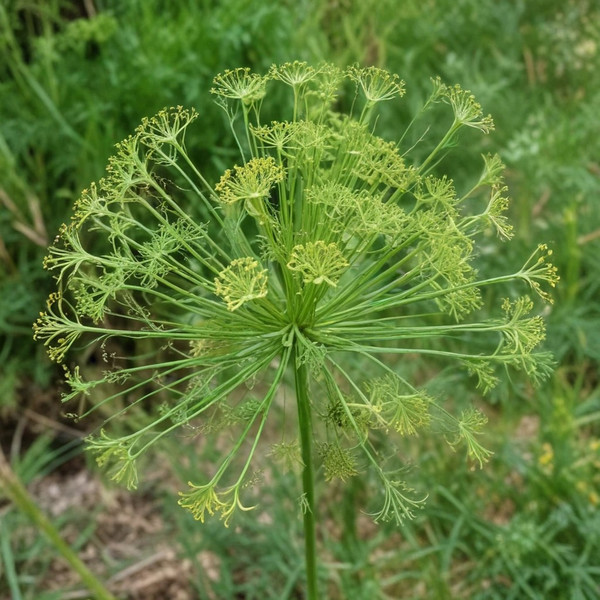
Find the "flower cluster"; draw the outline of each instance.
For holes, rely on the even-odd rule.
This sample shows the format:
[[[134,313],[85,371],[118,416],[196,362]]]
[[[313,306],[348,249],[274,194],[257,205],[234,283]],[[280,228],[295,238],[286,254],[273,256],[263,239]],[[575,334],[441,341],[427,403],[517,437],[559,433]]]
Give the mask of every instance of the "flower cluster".
[[[338,280],[348,266],[348,262],[334,242],[327,244],[319,239],[318,241],[293,246],[290,259],[287,265],[288,270],[299,272],[302,276],[303,282],[318,285],[325,283],[335,288]]]
[[[235,68],[216,77],[212,91],[226,115],[240,151],[240,160],[213,185],[194,164],[186,150],[185,135],[199,114],[177,106],[144,121],[110,159],[106,177],[83,192],[69,224],[63,225],[43,264],[56,275],[57,288],[35,325],[35,337],[46,345],[51,358],[66,365],[66,401],[79,401],[84,416],[99,407],[119,406],[100,433],[87,440],[90,449],[118,480],[137,485],[136,461],[160,439],[187,423],[208,434],[229,426],[240,429],[231,449],[208,480],[192,484],[179,501],[199,520],[216,513],[228,524],[237,509],[247,510],[241,498],[263,432],[276,400],[289,412],[290,394],[278,394],[290,374],[295,374],[300,430],[288,418],[270,454],[308,470],[313,429],[326,479],[349,479],[369,467],[381,481],[382,503],[374,518],[404,521],[422,502],[399,476],[403,464],[384,468],[371,437],[376,430],[414,437],[436,423],[448,444],[465,447],[467,456],[480,465],[490,456],[479,440],[486,417],[473,408],[456,417],[444,408],[447,398],[405,378],[393,357],[422,355],[474,375],[482,392],[493,388],[505,368],[519,369],[537,382],[549,374],[552,357],[538,350],[545,327],[528,296],[506,299],[498,318],[480,319],[477,314],[486,288],[509,283],[532,290],[546,302],[558,278],[545,246],[540,246],[519,270],[505,275],[481,276],[474,263],[478,238],[492,228],[503,241],[511,237],[501,160],[494,156],[484,156],[484,170],[471,189],[462,193],[444,170],[442,157],[458,130],[466,126],[487,133],[493,126],[469,91],[437,81],[422,113],[424,119],[433,106],[451,111],[451,126],[441,141],[421,138],[420,160],[414,161],[410,150],[373,134],[378,103],[401,101],[405,84],[382,69],[353,67],[344,72],[330,65],[315,67],[296,62],[272,67],[266,76]],[[290,109],[279,121],[265,122],[261,115],[272,85],[289,91]],[[153,416],[124,437],[112,421],[142,405]],[[349,84],[356,92],[350,115],[336,113],[333,103]],[[72,364],[94,351],[106,363],[104,372]],[[260,380],[259,400],[239,392]],[[302,504],[312,511],[310,494],[303,494]],[[347,366],[362,361],[359,374]]]
[[[266,297],[268,288],[267,283],[267,270],[261,269],[258,262],[254,259],[250,257],[233,260],[229,266],[215,279],[215,294],[221,297],[226,301],[228,310],[233,311],[239,308],[243,303],[259,298]]]
[[[272,157],[265,158],[254,158],[242,167],[235,166],[233,171],[227,170],[215,188],[221,201],[226,204],[232,204],[241,200],[255,199],[259,201],[269,197],[272,188],[284,178],[284,171],[281,166],[277,165]]]

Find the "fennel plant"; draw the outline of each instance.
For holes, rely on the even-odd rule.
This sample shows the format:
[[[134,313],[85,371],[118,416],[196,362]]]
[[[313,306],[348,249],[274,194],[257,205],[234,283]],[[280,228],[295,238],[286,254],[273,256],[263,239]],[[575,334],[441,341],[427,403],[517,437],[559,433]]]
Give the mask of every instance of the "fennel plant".
[[[548,290],[558,279],[546,246],[539,246],[522,266],[507,275],[480,276],[473,264],[478,242],[492,231],[508,242],[513,232],[505,214],[508,202],[499,156],[484,155],[481,174],[467,191],[458,192],[442,161],[464,127],[489,133],[494,125],[469,91],[436,80],[419,116],[424,119],[434,106],[447,105],[450,126],[441,140],[428,141],[426,128],[417,145],[406,149],[405,136],[390,142],[374,134],[379,104],[398,101],[405,93],[403,80],[378,68],[312,66],[296,61],[273,67],[265,76],[240,67],[217,76],[211,91],[224,111],[240,152],[239,161],[216,182],[207,181],[190,157],[185,143],[186,131],[199,116],[194,110],[172,107],[144,120],[133,134],[118,145],[104,179],[83,191],[69,224],[63,225],[44,263],[54,274],[58,285],[33,329],[53,360],[65,364],[66,403],[80,402],[82,418],[94,410],[116,408],[100,432],[89,437],[86,445],[115,480],[136,488],[138,458],[175,430],[192,424],[206,435],[222,426],[238,427],[240,432],[208,480],[191,481],[178,502],[200,521],[215,514],[228,526],[237,510],[246,510],[244,487],[253,477],[252,465],[274,404],[297,414],[297,420],[287,419],[270,454],[298,464],[302,472],[301,507],[305,526],[307,598],[317,598],[315,469],[321,467],[324,478],[346,480],[370,468],[382,484],[372,518],[401,523],[423,505],[425,493],[413,491],[400,476],[402,461],[383,460],[372,437],[376,431],[410,437],[435,424],[445,444],[464,447],[468,459],[481,466],[491,455],[479,439],[487,418],[474,407],[455,415],[421,383],[402,377],[390,356],[425,356],[469,372],[483,393],[492,388],[507,369],[522,371],[536,383],[551,372],[552,356],[537,349],[544,336],[544,323],[528,293],[549,302]],[[159,406],[152,419],[125,435],[112,425],[137,404]],[[482,295],[488,287],[510,284],[517,294],[504,300],[495,317],[481,317]],[[274,85],[289,90],[293,108],[279,120],[266,122],[263,116]],[[92,347],[103,353],[106,369],[88,379],[78,359]],[[348,357],[360,358],[370,375],[365,381],[348,367]],[[288,377],[294,377],[295,407],[281,391]],[[351,96],[349,112],[336,111],[342,93]],[[259,399],[237,393],[258,381]]]

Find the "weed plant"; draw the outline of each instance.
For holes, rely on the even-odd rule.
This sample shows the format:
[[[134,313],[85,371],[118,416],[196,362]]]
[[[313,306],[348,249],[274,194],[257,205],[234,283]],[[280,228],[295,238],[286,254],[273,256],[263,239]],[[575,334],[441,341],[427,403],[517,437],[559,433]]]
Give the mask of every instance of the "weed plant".
[[[395,1],[277,3],[234,0],[217,3],[172,3],[96,0],[97,14],[83,14],[80,2],[3,3],[8,19],[0,24],[1,185],[17,211],[0,199],[0,400],[10,423],[16,414],[15,387],[26,386],[28,400],[31,380],[45,387],[52,373],[39,348],[30,343],[29,325],[50,286],[40,266],[48,234],[57,228],[81,186],[100,175],[114,141],[132,130],[139,118],[174,100],[196,106],[203,115],[201,127],[191,127],[186,140],[194,161],[208,179],[234,161],[229,140],[203,94],[213,73],[231,64],[268,66],[272,60],[323,55],[340,65],[353,63],[384,65],[405,76],[410,93],[401,101],[382,104],[376,130],[386,139],[397,139],[397,122],[410,122],[430,93],[427,77],[436,72],[448,81],[460,80],[494,116],[498,131],[492,136],[478,136],[463,128],[461,152],[447,153],[441,173],[451,173],[456,187],[466,189],[480,155],[494,146],[508,166],[506,178],[516,199],[506,214],[517,227],[511,244],[498,243],[489,232],[479,238],[473,266],[486,273],[508,272],[528,255],[535,239],[551,240],[562,279],[553,309],[544,311],[550,322],[547,345],[562,363],[555,381],[534,392],[505,378],[489,394],[487,444],[496,454],[483,474],[475,478],[460,464],[460,458],[425,435],[402,442],[420,462],[411,484],[431,495],[414,528],[416,562],[399,546],[381,562],[363,545],[374,578],[391,597],[412,593],[393,586],[385,570],[420,579],[412,594],[423,595],[420,585],[451,597],[473,597],[473,590],[494,583],[499,598],[512,593],[544,599],[554,592],[537,591],[535,580],[523,576],[517,583],[503,563],[480,560],[500,529],[514,518],[542,528],[550,514],[568,504],[576,507],[578,523],[566,520],[573,535],[553,538],[552,543],[572,550],[549,562],[536,546],[526,561],[548,565],[548,579],[562,580],[562,598],[578,597],[579,570],[598,568],[595,550],[583,552],[596,529],[594,496],[600,489],[593,465],[600,407],[597,389],[599,306],[597,299],[600,279],[597,157],[600,151],[596,112],[600,79],[594,75],[600,44],[598,10],[593,0],[550,0],[516,3],[474,0],[405,1],[400,12]],[[446,389],[457,413],[479,394],[456,369],[449,368]],[[424,381],[417,359],[387,361],[405,377]],[[508,291],[488,286],[480,316],[491,315]],[[562,423],[573,423],[571,436],[555,436],[547,418],[554,413],[559,404]],[[500,526],[491,511],[498,497],[516,501]],[[431,139],[444,134],[445,119],[431,117],[425,123]],[[466,507],[457,525],[456,506],[433,491],[439,485]],[[149,417],[134,406],[116,425],[127,429],[127,418],[139,423]],[[30,560],[18,565],[23,591],[33,581]],[[538,470],[537,457],[559,456],[561,468]],[[514,439],[523,422],[536,422],[542,420],[529,439]],[[419,139],[422,131],[414,127],[403,140],[405,149]],[[424,143],[413,148],[412,159],[420,161],[429,151]],[[103,370],[101,362],[85,367],[88,378]],[[368,368],[357,360],[348,370],[362,370],[369,379]],[[430,371],[444,364],[426,356]],[[429,340],[446,350],[447,337]],[[463,348],[477,342],[465,336]],[[89,402],[103,397],[92,391]],[[81,363],[96,360],[86,354]]]
[[[392,432],[409,437],[431,427],[452,447],[463,446],[470,460],[481,467],[491,454],[478,439],[487,418],[473,406],[454,416],[447,408],[445,395],[406,379],[393,366],[390,357],[437,359],[471,374],[484,393],[509,372],[520,371],[537,383],[551,373],[552,356],[537,349],[544,336],[544,324],[527,292],[546,301],[558,278],[546,245],[537,246],[521,267],[508,274],[481,276],[472,265],[479,238],[491,229],[507,241],[513,234],[504,213],[508,204],[499,156],[485,154],[481,174],[465,191],[457,191],[449,174],[442,174],[444,157],[464,128],[488,134],[494,125],[470,92],[435,79],[417,122],[435,118],[440,107],[450,112],[450,125],[440,139],[419,138],[419,161],[411,159],[415,148],[385,140],[374,134],[379,104],[402,99],[405,82],[381,69],[352,67],[343,71],[329,64],[314,68],[300,61],[272,67],[265,76],[240,67],[217,76],[211,91],[226,115],[241,158],[212,185],[194,163],[184,140],[198,113],[179,107],[161,110],[116,147],[105,178],[83,191],[69,224],[63,225],[44,262],[58,283],[33,329],[53,360],[65,364],[66,403],[79,405],[78,419],[103,406],[111,415],[100,432],[88,438],[88,448],[113,477],[133,489],[138,483],[137,461],[160,439],[181,427],[206,433],[233,427],[240,431],[208,481],[191,481],[178,502],[199,520],[217,514],[228,526],[238,510],[251,510],[244,498],[247,486],[261,486],[253,461],[273,405],[282,400],[282,387],[289,373],[294,376],[295,406],[286,398],[280,440],[269,449],[273,456],[302,470],[302,492],[297,499],[305,522],[307,597],[317,597],[315,466],[319,464],[326,480],[347,480],[369,469],[377,479],[380,497],[369,500],[373,520],[402,524],[422,507],[427,490],[413,491],[407,482],[404,460],[380,452],[375,439]],[[289,91],[293,109],[281,120],[264,122],[262,115],[276,85]],[[515,292],[500,303],[497,317],[481,317],[482,295],[489,287],[511,284]],[[102,355],[106,370],[90,379],[71,356],[94,351]],[[150,418],[126,434],[117,423],[139,405],[154,407]],[[367,380],[349,368],[348,357],[359,357],[374,370]],[[348,113],[336,112],[335,105],[342,92],[352,99]],[[202,220],[190,216],[191,201],[202,207]],[[261,389],[255,400],[242,393],[247,386]]]

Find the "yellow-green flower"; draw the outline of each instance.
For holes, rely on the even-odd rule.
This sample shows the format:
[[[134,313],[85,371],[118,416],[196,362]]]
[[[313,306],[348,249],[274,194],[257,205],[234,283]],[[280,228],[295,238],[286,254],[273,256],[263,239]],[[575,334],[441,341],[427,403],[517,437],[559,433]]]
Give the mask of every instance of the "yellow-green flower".
[[[320,240],[315,242],[310,242],[294,246],[287,267],[292,271],[298,272],[302,277],[303,282],[318,285],[325,283],[336,288],[337,282],[348,266],[348,262],[343,256],[335,242],[327,244]]]
[[[237,309],[245,303],[258,298],[263,298],[267,295],[268,289],[267,269],[261,269],[257,260],[249,257],[233,260],[230,265],[215,279],[215,293],[224,299],[227,304],[228,310],[233,311]]]

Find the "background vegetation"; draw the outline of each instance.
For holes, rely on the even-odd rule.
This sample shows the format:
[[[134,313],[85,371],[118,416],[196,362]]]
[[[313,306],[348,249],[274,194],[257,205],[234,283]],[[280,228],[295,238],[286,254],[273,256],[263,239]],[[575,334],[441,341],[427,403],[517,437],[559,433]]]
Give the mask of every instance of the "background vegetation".
[[[294,501],[286,474],[276,472],[260,500],[261,513],[252,512],[228,530],[217,521],[196,527],[174,502],[170,472],[184,479],[220,449],[173,442],[171,465],[161,456],[150,466],[154,482],[133,496],[103,489],[85,467],[76,442],[82,432],[61,417],[59,397],[61,377],[31,338],[31,326],[53,284],[41,266],[46,247],[83,187],[101,176],[114,144],[133,130],[141,118],[173,104],[193,106],[202,114],[186,141],[211,179],[228,167],[237,155],[222,118],[207,92],[214,75],[225,68],[248,65],[260,71],[285,60],[331,61],[343,67],[354,62],[388,68],[405,79],[409,93],[380,120],[377,133],[392,140],[429,90],[431,75],[472,90],[496,123],[496,132],[482,140],[469,137],[469,153],[454,164],[457,185],[476,168],[480,153],[497,151],[507,164],[516,240],[507,247],[493,238],[479,259],[489,271],[519,265],[539,240],[552,245],[561,280],[548,321],[548,346],[559,362],[553,379],[538,391],[510,380],[483,401],[457,373],[441,373],[440,385],[450,386],[457,406],[475,401],[489,417],[488,442],[496,454],[482,472],[474,473],[433,436],[412,444],[415,486],[431,493],[425,510],[404,530],[372,525],[354,510],[370,481],[355,482],[352,487],[320,489],[324,520],[322,577],[332,598],[593,599],[600,595],[600,398],[597,373],[600,356],[600,123],[596,110],[600,103],[600,8],[594,0],[260,0],[187,1],[135,0],[1,0],[0,11],[0,439],[16,470],[83,558],[111,577],[114,589],[125,598],[153,598],[152,591],[130,582],[147,579],[139,565],[153,557],[161,564],[162,598],[296,598],[301,587],[300,523],[289,517]],[[27,526],[26,518],[8,505],[0,506],[0,598],[76,598],[78,585],[57,563],[49,546]],[[108,514],[144,515],[123,534]],[[436,371],[436,364],[408,365],[422,378]]]

